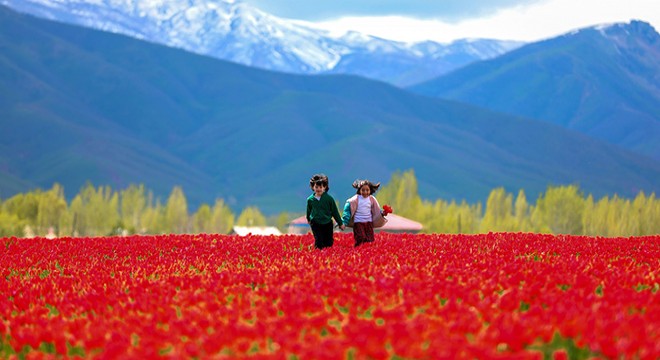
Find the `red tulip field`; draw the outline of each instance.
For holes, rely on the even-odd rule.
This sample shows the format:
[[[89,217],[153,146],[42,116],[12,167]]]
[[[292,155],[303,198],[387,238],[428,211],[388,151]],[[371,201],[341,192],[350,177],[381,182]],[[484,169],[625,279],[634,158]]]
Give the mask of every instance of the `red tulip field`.
[[[660,359],[660,236],[609,238],[511,233],[468,235],[376,234],[376,241],[354,248],[351,233],[339,233],[333,247],[316,251],[312,235],[253,236],[205,235],[178,235],[43,239],[0,238],[0,358],[104,358],[141,359],[157,357],[174,358],[363,359]]]

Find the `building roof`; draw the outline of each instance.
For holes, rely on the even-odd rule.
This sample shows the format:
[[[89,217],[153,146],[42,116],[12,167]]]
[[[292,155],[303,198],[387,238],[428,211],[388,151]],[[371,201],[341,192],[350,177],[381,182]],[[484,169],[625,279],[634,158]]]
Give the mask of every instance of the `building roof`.
[[[423,226],[422,224],[418,222],[398,215],[392,214],[388,214],[386,217],[388,221],[384,226],[379,229],[385,231],[389,230],[398,231],[413,231],[417,232],[422,230]]]
[[[250,234],[255,235],[281,235],[281,232],[277,228],[272,226],[260,227],[254,227],[234,226],[232,232],[234,234],[241,236],[245,236]]]

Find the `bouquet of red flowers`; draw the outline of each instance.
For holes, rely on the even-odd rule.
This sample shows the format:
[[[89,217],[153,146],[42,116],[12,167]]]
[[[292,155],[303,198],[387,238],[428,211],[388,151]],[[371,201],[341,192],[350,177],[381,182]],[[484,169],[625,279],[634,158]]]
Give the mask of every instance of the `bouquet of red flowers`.
[[[383,206],[382,215],[385,216],[393,212],[393,211],[392,207],[388,205],[385,205]]]

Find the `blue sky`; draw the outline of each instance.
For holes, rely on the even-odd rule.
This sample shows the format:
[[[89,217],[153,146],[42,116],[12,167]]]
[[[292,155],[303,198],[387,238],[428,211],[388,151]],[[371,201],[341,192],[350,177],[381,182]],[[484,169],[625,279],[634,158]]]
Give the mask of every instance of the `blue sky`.
[[[353,30],[389,39],[404,41],[434,40],[446,42],[461,38],[488,38],[533,41],[556,36],[582,27],[628,21],[635,19],[646,21],[660,31],[660,0],[459,0],[453,1],[435,0],[242,0],[278,17],[306,21],[339,34],[349,30]]]

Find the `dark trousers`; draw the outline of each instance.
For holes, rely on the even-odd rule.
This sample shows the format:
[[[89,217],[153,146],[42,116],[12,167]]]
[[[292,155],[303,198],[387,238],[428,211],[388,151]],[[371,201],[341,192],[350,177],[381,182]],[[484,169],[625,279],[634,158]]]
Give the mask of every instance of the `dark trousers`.
[[[358,246],[364,243],[369,242],[374,242],[374,230],[372,222],[360,222],[358,223],[354,223],[353,227],[353,231],[355,242],[355,246]]]
[[[319,249],[332,246],[334,242],[333,235],[333,223],[332,221],[326,224],[317,224],[313,222],[310,224],[315,241],[315,247]]]

